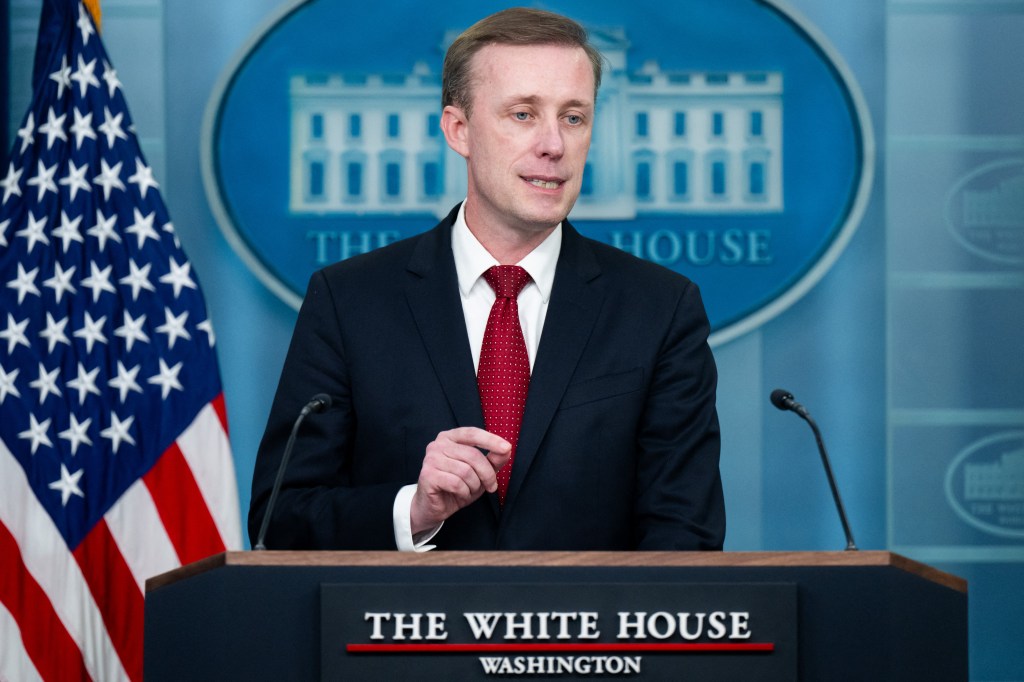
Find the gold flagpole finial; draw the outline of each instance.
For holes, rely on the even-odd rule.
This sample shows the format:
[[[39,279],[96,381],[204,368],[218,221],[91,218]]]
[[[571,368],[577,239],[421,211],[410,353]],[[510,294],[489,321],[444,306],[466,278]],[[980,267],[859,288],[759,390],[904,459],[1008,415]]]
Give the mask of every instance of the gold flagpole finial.
[[[101,30],[101,17],[100,0],[81,0],[90,13],[98,31]]]

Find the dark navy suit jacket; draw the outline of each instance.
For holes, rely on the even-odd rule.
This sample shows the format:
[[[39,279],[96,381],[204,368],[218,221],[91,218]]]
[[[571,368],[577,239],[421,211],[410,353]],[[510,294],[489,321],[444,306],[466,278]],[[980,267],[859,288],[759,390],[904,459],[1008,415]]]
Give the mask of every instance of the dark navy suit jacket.
[[[499,510],[496,494],[487,494],[449,518],[432,542],[441,550],[673,550],[721,549],[726,527],[719,467],[720,438],[715,404],[717,373],[707,341],[709,325],[697,287],[685,277],[580,235],[565,221],[553,289],[534,366],[506,504]],[[266,539],[269,548],[340,549],[394,549],[392,506],[400,486],[416,482],[427,444],[440,432],[455,427],[484,425],[451,247],[451,229],[457,208],[432,231],[327,267],[313,275],[299,315],[256,464],[249,518],[250,538],[255,538],[293,420],[315,393],[331,394],[334,406],[304,420]]]

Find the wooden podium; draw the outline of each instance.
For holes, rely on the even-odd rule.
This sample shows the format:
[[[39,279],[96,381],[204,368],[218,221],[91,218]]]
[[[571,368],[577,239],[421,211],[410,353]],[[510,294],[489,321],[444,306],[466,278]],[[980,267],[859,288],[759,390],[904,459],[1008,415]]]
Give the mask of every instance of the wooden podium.
[[[196,680],[428,679],[435,681],[507,677],[572,679],[593,676],[639,679],[929,680],[967,680],[967,586],[964,580],[886,551],[689,553],[663,552],[435,552],[416,554],[385,552],[263,552],[223,553],[148,580],[145,613],[145,675],[147,682]]]

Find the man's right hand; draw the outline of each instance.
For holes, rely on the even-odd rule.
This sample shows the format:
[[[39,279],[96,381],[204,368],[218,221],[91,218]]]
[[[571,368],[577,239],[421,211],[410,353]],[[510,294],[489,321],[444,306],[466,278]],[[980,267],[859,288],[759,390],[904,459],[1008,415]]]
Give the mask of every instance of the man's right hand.
[[[411,508],[411,528],[413,536],[437,527],[458,510],[472,503],[485,492],[497,491],[497,473],[508,461],[512,446],[500,437],[477,427],[461,427],[439,433],[436,439],[427,446]]]

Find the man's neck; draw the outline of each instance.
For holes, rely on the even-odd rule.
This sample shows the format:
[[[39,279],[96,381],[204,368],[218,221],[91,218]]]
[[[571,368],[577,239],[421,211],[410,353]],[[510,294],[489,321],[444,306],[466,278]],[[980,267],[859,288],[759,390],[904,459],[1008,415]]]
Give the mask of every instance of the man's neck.
[[[547,239],[560,223],[548,227],[530,228],[525,226],[521,228],[505,225],[499,225],[476,214],[467,205],[464,217],[467,227],[480,244],[502,265],[513,265],[518,263]]]

